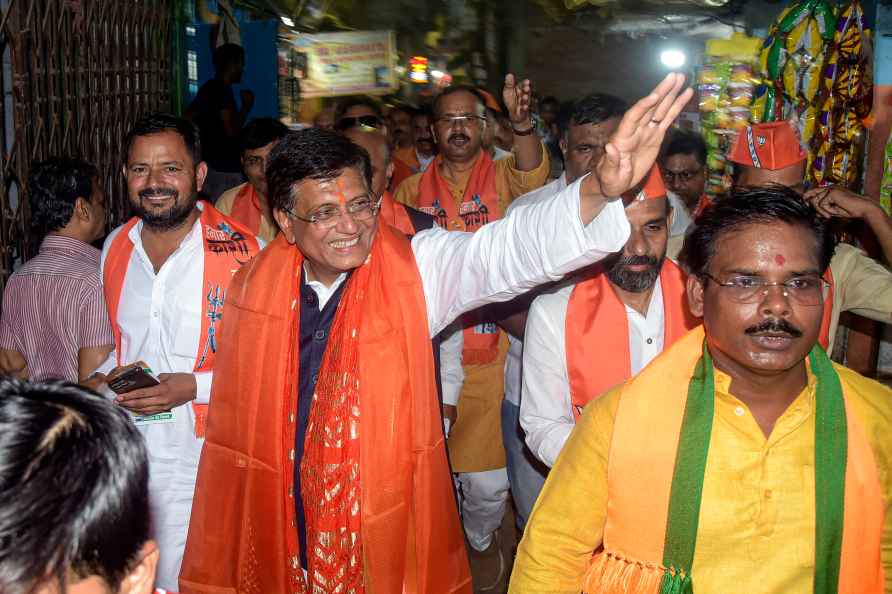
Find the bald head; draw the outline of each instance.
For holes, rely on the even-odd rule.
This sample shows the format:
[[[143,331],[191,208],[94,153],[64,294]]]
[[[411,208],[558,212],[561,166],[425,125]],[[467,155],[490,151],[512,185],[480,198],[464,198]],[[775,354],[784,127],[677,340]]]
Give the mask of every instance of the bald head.
[[[386,136],[374,131],[366,131],[360,128],[353,128],[344,133],[347,138],[364,149],[369,154],[372,167],[372,190],[376,197],[381,197],[388,185],[393,172],[391,153]]]

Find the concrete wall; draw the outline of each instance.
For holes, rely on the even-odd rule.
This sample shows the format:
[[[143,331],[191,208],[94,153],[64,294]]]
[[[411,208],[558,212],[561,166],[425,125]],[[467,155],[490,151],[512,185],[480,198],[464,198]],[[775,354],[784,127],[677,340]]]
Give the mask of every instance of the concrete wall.
[[[702,54],[703,44],[702,40],[684,38],[664,39],[653,37],[634,39],[615,34],[601,37],[594,33],[569,26],[556,26],[547,28],[531,28],[527,41],[528,48],[526,76],[532,79],[539,92],[544,95],[554,95],[563,100],[575,98],[591,92],[607,92],[629,100],[634,100],[646,94],[668,71],[659,61],[660,52],[669,47],[684,49],[689,56]]]

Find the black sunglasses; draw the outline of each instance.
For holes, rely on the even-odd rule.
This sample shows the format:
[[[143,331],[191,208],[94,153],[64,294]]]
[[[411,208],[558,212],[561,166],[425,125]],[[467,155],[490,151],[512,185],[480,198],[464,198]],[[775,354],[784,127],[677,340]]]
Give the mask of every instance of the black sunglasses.
[[[350,117],[344,117],[338,121],[335,127],[337,131],[345,131],[356,127],[379,128],[383,125],[383,120],[377,116],[367,115],[368,116]]]

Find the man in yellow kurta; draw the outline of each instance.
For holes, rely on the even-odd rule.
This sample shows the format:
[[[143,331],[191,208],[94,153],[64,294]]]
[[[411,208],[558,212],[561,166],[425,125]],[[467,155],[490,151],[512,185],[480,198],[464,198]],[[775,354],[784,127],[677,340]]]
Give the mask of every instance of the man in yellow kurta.
[[[778,187],[734,192],[703,213],[685,243],[680,262],[690,273],[687,289],[692,312],[705,322],[658,357],[642,373],[589,405],[547,480],[519,549],[510,589],[514,593],[655,593],[662,592],[802,594],[892,593],[892,439],[892,391],[830,361],[818,344],[826,282],[821,279],[835,248],[835,239],[817,212],[793,191]]]
[[[400,184],[395,195],[395,200],[432,214],[442,228],[474,232],[488,222],[501,218],[512,200],[546,184],[550,163],[528,113],[529,81],[518,82],[508,74],[504,93],[523,97],[522,101],[505,100],[507,105],[517,106],[510,114],[515,136],[514,153],[506,159],[494,161],[483,148],[482,141],[487,125],[484,100],[474,87],[452,86],[437,97],[433,106],[434,118],[433,131],[439,154],[425,172],[412,176]],[[471,564],[476,588],[494,588],[504,577],[509,565],[502,556],[497,535],[507,501],[509,487],[501,429],[501,402],[504,392],[504,367],[507,351],[507,338],[483,312],[475,312],[457,321],[455,328],[464,338],[463,361],[465,378],[458,402],[445,402],[444,413],[451,424],[448,445],[453,471],[457,473],[462,495],[462,516],[471,551]]]

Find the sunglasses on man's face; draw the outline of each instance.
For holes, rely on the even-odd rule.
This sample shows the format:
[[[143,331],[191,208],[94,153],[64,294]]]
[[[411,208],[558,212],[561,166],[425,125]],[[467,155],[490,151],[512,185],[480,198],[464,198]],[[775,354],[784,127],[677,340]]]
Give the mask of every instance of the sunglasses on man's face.
[[[376,116],[370,115],[365,116],[353,117],[344,117],[337,122],[336,129],[342,132],[357,127],[375,128],[376,129],[381,127],[383,123],[382,119]]]

